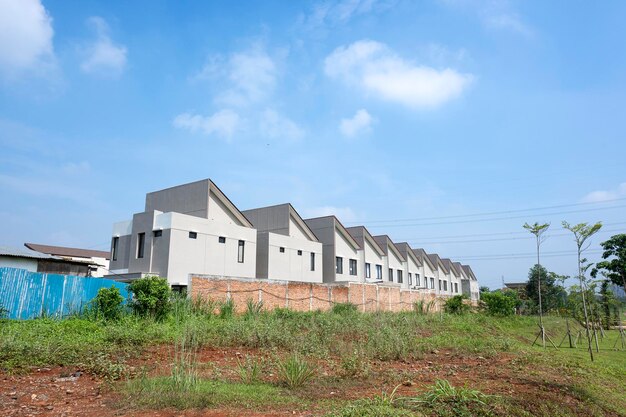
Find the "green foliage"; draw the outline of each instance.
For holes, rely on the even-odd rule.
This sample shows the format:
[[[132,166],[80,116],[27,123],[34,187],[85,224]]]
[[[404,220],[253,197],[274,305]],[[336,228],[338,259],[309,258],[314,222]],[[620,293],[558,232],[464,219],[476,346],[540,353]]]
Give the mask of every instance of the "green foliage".
[[[129,285],[128,290],[132,294],[132,298],[130,302],[130,306],[135,313],[141,317],[151,317],[155,319],[160,320],[164,318],[170,310],[171,306],[170,300],[171,292],[167,279],[154,276],[148,276],[134,281]]]
[[[278,361],[279,374],[280,374],[282,381],[286,386],[292,389],[300,388],[314,376],[315,372],[313,368],[309,363],[302,359],[297,355],[292,355],[285,359]]]
[[[245,314],[247,318],[252,318],[256,317],[260,315],[263,309],[263,301],[259,300],[260,301],[255,301],[251,299],[248,299],[246,305],[246,310]]]
[[[229,297],[219,305],[219,317],[223,319],[227,319],[233,317],[235,310],[235,304],[233,299]]]
[[[613,236],[606,241],[601,243],[603,250],[602,257],[605,261],[598,262],[594,270],[592,270],[592,276],[595,277],[599,271],[606,276],[614,284],[623,286],[623,287],[626,292],[626,234],[619,234]]]
[[[369,372],[369,367],[367,357],[359,350],[355,350],[352,352],[341,355],[341,363],[342,373],[344,377],[352,378],[357,377],[361,377],[366,376]]]
[[[481,294],[481,304],[487,313],[494,316],[509,316],[514,314],[516,306],[519,304],[519,299],[516,292],[512,291],[494,291],[492,292]]]
[[[6,308],[1,304],[0,305],[0,319],[2,319],[8,317],[9,312],[10,311]]]
[[[243,361],[238,357],[237,364],[237,371],[240,378],[243,383],[248,384],[253,384],[259,382],[262,371],[262,363],[247,355]]]
[[[91,301],[97,315],[107,320],[116,320],[121,317],[123,310],[122,304],[124,300],[118,288],[112,285],[110,288],[100,288],[95,298]]]
[[[482,392],[465,387],[455,387],[448,381],[444,379],[438,379],[431,388],[422,394],[416,397],[403,398],[396,401],[404,408],[416,411],[425,409],[437,416],[465,416],[469,417],[478,416],[488,416],[492,414],[488,405],[491,397],[482,393]]]
[[[350,314],[358,312],[357,307],[357,306],[351,303],[334,303],[331,310],[333,314]]]
[[[547,271],[543,266],[536,264],[530,270],[528,276],[528,282],[526,286],[526,296],[531,302],[529,312],[533,314],[538,313],[539,298],[538,287],[538,280],[541,286],[542,308],[544,312],[555,311],[564,306],[567,294],[565,290],[558,282],[562,282],[569,277],[560,276],[555,273]]]
[[[423,300],[418,300],[413,303],[413,311],[418,314],[420,315],[424,315],[429,313],[435,302],[434,300],[427,301]]]
[[[464,295],[457,295],[447,299],[444,305],[444,309],[447,313],[452,314],[462,315],[468,313],[472,307],[463,301],[468,298]]]

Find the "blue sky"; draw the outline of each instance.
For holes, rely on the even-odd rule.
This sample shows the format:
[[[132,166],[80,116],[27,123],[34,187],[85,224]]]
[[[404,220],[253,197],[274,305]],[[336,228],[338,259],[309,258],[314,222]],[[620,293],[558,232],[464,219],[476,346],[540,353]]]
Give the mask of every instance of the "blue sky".
[[[290,201],[304,217],[335,214],[347,225],[365,224],[373,234],[384,234],[471,265],[482,283],[495,288],[505,281],[524,280],[533,262],[533,242],[520,226],[525,222],[552,222],[550,236],[543,246],[546,267],[560,274],[575,274],[574,244],[559,225],[563,219],[571,223],[602,221],[606,224],[589,249],[589,260],[598,260],[598,243],[613,234],[626,231],[626,176],[625,172],[626,26],[622,24],[626,2],[607,2],[463,0],[397,1],[220,2],[0,0],[0,244],[17,245],[30,242],[108,249],[112,224],[143,210],[144,193],[210,176],[241,210]]]

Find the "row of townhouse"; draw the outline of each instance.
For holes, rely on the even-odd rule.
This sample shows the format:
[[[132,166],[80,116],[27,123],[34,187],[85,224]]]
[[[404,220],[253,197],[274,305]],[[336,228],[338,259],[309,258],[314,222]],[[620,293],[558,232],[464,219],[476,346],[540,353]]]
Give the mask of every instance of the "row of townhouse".
[[[364,226],[346,227],[334,216],[303,219],[290,203],[240,211],[210,179],[207,179],[146,194],[144,211],[133,215],[133,219],[114,224],[110,260],[110,278],[126,282],[148,275],[158,275],[167,278],[174,289],[186,288],[190,274],[220,277],[252,278],[320,283],[377,282],[409,289],[418,289],[437,294],[464,294],[478,300],[478,281],[470,267],[426,252],[420,248],[412,248],[407,242],[395,243],[387,235],[373,236]]]

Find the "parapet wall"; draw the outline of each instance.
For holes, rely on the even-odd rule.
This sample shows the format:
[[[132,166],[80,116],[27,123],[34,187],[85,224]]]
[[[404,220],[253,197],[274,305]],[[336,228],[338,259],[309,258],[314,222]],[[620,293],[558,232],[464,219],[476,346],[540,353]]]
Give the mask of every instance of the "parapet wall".
[[[247,279],[227,278],[203,275],[192,275],[190,279],[191,285],[190,294],[193,299],[198,297],[218,301],[224,301],[229,298],[233,300],[237,311],[241,312],[245,311],[248,301],[257,302],[262,300],[264,309],[271,310],[278,308],[288,308],[295,311],[329,310],[336,303],[350,303],[356,305],[360,311],[403,311],[412,310],[414,303],[420,301],[430,304],[429,311],[434,312],[439,311],[448,296],[439,296],[419,290],[400,289],[399,287],[382,284],[356,283],[334,284],[319,284],[290,281],[275,281],[263,279]]]

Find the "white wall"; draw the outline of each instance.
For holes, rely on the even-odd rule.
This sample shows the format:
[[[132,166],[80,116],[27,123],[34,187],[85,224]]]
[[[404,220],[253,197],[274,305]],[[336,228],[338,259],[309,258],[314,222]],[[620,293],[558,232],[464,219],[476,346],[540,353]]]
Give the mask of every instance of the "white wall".
[[[31,272],[37,272],[37,267],[38,263],[36,259],[26,258],[22,258],[10,256],[0,256],[0,267],[5,267],[21,269],[25,269]]]
[[[365,277],[365,263],[369,263],[371,270],[371,275],[370,280],[377,280],[376,271],[376,264],[381,265],[382,269],[382,275],[381,279],[385,279],[386,275],[385,271],[386,265],[386,260],[384,255],[380,255],[376,250],[370,241],[366,238],[364,238],[364,248],[361,255],[363,259],[362,258],[363,277]]]
[[[335,281],[340,282],[352,281],[353,282],[359,282],[363,281],[364,272],[361,266],[362,261],[360,261],[361,257],[358,249],[354,249],[342,233],[335,229],[335,257],[343,257],[343,274],[335,274]],[[349,260],[354,258],[357,262],[357,275],[349,275]],[[333,270],[335,266],[333,258]]]
[[[169,248],[169,260],[167,273],[168,281],[172,284],[178,284],[187,285],[189,274],[201,274],[247,278],[254,278],[256,266],[256,230],[251,228],[236,225],[177,213],[166,213],[158,216],[168,216],[171,223],[171,234]],[[244,240],[244,263],[238,263],[238,240]],[[189,239],[189,230],[197,233],[197,239]],[[219,243],[220,236],[227,238],[225,243]],[[164,256],[155,252],[154,256]]]
[[[389,247],[387,254],[387,269],[393,269],[393,282],[396,283],[398,282],[397,277],[397,270],[399,269],[403,271],[403,283],[406,282],[407,278],[404,266],[404,262],[401,258],[397,257],[396,253]],[[388,282],[392,282],[389,279]]]
[[[272,233],[268,233],[268,278],[275,280],[284,280],[308,282],[315,282],[319,283],[323,282],[322,272],[322,244],[318,242],[314,242],[296,237],[291,237],[280,234]],[[315,253],[315,269],[311,272],[311,253]],[[284,252],[280,252],[280,247],[284,248]],[[302,254],[298,256],[298,249]]]
[[[405,263],[405,282],[404,286],[408,288],[409,284],[408,274],[410,273],[412,277],[412,282],[411,286],[415,286],[416,284],[415,278],[416,274],[420,274],[420,282],[422,278],[422,273],[420,267],[410,255],[407,255],[407,260]]]

